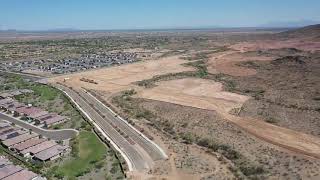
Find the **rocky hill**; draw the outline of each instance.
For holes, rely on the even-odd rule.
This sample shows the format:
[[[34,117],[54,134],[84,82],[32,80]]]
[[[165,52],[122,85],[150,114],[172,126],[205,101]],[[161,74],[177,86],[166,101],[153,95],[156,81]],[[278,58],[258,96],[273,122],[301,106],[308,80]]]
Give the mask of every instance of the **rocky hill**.
[[[285,38],[314,38],[320,40],[320,24],[315,24],[317,25],[312,25],[301,28],[296,29],[283,32],[277,34],[277,36]]]

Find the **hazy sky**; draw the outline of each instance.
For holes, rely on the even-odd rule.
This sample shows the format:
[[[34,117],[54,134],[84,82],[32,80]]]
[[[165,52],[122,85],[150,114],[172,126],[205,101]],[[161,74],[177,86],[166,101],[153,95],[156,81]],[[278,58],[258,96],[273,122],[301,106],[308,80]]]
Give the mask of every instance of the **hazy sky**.
[[[163,28],[220,26],[227,27],[249,27],[258,26],[272,22],[286,22],[308,20],[320,22],[320,0],[0,0],[0,29],[11,29],[40,30],[60,28],[95,29],[125,29],[148,28]]]

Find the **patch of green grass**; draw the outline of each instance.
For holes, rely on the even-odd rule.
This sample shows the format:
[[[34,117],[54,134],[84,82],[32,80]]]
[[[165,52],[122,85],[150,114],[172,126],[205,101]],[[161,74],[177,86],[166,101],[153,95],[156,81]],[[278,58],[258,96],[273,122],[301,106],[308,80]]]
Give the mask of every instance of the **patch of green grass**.
[[[31,88],[34,92],[36,95],[40,96],[40,100],[43,101],[51,101],[55,99],[59,94],[59,91],[56,89],[49,86],[37,84],[36,84],[31,87]]]
[[[107,152],[107,149],[94,133],[89,131],[82,131],[77,138],[77,142],[79,142],[72,148],[78,148],[77,157],[73,159],[68,161],[61,166],[59,166],[55,173],[55,176],[61,176],[66,177],[71,179],[76,177],[81,176],[89,172],[95,167],[95,164],[104,159],[105,156]]]

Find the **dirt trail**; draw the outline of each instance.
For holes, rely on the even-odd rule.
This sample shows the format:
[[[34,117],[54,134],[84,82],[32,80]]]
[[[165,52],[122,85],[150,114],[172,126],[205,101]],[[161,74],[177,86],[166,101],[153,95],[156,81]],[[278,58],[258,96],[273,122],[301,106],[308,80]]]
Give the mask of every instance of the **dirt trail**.
[[[221,113],[225,118],[239,126],[244,129],[248,132],[261,139],[270,143],[281,147],[297,153],[320,159],[320,138],[310,135],[292,130],[267,123],[261,120],[250,118],[244,118],[231,115],[227,113]]]

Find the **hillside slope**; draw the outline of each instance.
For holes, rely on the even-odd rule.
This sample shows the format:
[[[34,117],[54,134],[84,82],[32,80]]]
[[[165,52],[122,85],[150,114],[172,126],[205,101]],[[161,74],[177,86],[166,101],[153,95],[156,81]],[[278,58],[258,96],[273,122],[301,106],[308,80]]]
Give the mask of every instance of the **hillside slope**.
[[[283,32],[277,34],[277,36],[285,38],[315,38],[319,40],[320,40],[320,24],[315,24],[317,25],[312,25],[301,28],[296,29]]]

